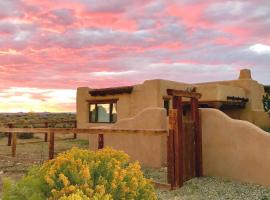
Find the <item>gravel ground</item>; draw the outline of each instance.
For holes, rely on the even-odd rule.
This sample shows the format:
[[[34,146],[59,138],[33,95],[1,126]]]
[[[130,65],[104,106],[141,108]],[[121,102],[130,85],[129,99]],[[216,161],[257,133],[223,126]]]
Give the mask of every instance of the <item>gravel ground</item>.
[[[270,188],[252,184],[246,184],[210,177],[205,177],[203,178],[196,178],[185,183],[183,187],[175,191],[165,190],[156,190],[159,200],[270,200]],[[0,198],[1,200],[2,181],[4,177],[8,177],[15,181],[19,179],[24,174],[28,167],[35,163],[35,159],[31,162],[31,158],[41,158],[40,154],[42,147],[40,143],[35,143],[31,144],[18,146],[18,150],[19,158],[14,160],[10,160],[0,155]],[[156,169],[142,168],[146,177],[158,182],[165,183],[167,182],[167,172],[166,168]],[[58,141],[56,150],[59,152],[71,147],[75,144],[81,147],[89,145],[85,142],[80,140],[65,140],[63,141]],[[6,147],[6,145],[1,145],[1,139],[0,142],[1,153],[10,153],[10,147]],[[36,151],[37,155],[29,154]],[[27,160],[25,156],[26,155],[30,156]]]
[[[206,177],[201,178],[196,178],[189,181],[185,183],[183,187],[179,189],[174,191],[164,190],[157,190],[157,193],[160,200],[270,200],[270,188],[252,184],[242,183],[226,180],[220,178]],[[166,168],[157,169],[143,168],[143,171],[146,177],[151,179],[157,182],[163,183],[167,183],[167,172]]]
[[[202,178],[196,178],[189,181],[185,183],[183,187],[177,190],[173,191],[157,190],[157,193],[160,200],[270,200],[270,188],[252,184],[248,184],[240,183],[232,181],[224,180],[219,178],[207,177]]]

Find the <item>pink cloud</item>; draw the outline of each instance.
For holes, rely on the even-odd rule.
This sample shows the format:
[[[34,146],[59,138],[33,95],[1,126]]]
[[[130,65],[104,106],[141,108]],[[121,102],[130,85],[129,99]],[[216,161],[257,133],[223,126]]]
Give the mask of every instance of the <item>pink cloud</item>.
[[[44,107],[50,98],[49,110],[75,110],[75,97],[67,104],[58,101],[57,97],[47,97],[52,90],[64,91],[75,90],[78,86],[105,87],[135,84],[151,78],[160,78],[190,82],[209,81],[218,79],[232,79],[240,66],[250,67],[262,83],[269,84],[269,63],[270,55],[268,51],[262,54],[257,53],[250,48],[259,44],[263,46],[270,46],[270,8],[267,0],[236,1],[196,1],[192,0],[178,1],[146,0],[132,0],[128,1],[116,0],[101,1],[97,0],[65,0],[61,1],[37,0],[11,0],[0,2],[0,64],[0,97],[4,98],[0,107],[0,112],[4,111],[5,105],[10,97],[38,102]],[[34,88],[41,89],[40,92],[19,92],[20,88]],[[9,104],[9,111],[13,105],[18,107],[23,106],[23,101]],[[13,91],[14,86],[18,91]],[[212,73],[216,73],[213,78]]]

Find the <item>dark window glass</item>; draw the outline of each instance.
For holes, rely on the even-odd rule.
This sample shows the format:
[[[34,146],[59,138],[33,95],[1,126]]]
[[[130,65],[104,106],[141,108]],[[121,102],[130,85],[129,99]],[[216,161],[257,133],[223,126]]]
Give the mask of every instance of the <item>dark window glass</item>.
[[[164,102],[164,108],[166,109],[167,115],[168,117],[169,113],[170,105],[170,100],[169,99],[165,99]]]
[[[94,123],[113,123],[117,121],[117,114],[116,107],[116,103],[99,103],[95,104],[90,104],[89,111],[89,122]]]

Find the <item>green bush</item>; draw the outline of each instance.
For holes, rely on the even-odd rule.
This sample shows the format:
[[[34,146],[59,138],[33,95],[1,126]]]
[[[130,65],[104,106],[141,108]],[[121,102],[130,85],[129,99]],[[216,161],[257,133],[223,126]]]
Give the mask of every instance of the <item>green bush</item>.
[[[81,150],[77,148],[74,148],[69,151],[60,154],[55,159],[45,163],[39,167],[35,167],[21,180],[15,184],[6,180],[4,186],[4,193],[3,200],[46,200],[44,199],[53,200],[114,200],[157,200],[153,187],[147,179],[143,175],[138,162],[130,163],[129,158],[125,153],[108,148],[102,150],[96,151]]]

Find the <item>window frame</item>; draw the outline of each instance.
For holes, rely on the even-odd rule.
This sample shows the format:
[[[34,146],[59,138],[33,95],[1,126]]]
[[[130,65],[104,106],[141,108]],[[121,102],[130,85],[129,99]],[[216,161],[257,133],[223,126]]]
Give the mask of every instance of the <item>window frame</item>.
[[[88,116],[89,114],[88,121],[89,123],[93,123],[98,124],[98,123],[103,124],[109,124],[116,123],[117,121],[117,116],[115,121],[113,121],[113,107],[115,103],[116,113],[117,115],[117,103],[118,99],[104,99],[102,100],[88,100]],[[109,122],[99,122],[98,119],[98,104],[108,104],[109,106]],[[90,108],[91,110],[91,105],[94,105],[95,107],[95,121],[92,121],[91,115],[90,112],[91,114]]]

